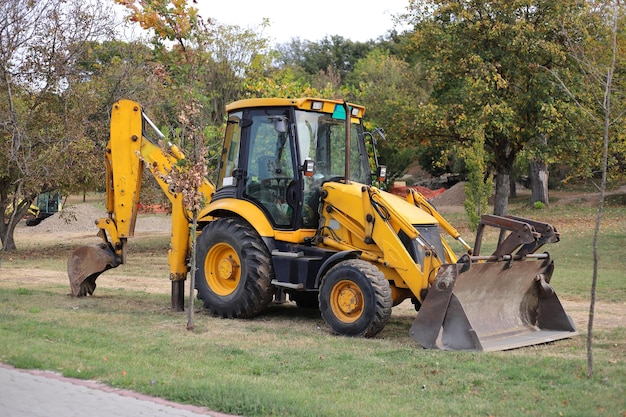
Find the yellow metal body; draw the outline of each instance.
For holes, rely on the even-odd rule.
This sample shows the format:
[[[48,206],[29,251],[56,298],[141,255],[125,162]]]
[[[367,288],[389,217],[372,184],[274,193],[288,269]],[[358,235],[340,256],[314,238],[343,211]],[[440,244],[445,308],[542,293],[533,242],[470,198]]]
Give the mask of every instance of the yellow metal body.
[[[329,182],[324,187],[325,193],[323,211],[324,226],[318,245],[337,251],[359,250],[362,258],[378,265],[392,285],[395,304],[412,295],[422,302],[422,293],[433,281],[439,266],[443,263],[453,263],[457,260],[453,251],[446,245],[445,259],[436,257],[432,250],[421,264],[416,264],[398,237],[400,230],[410,239],[415,239],[420,234],[413,225],[424,224],[440,224],[455,239],[459,234],[417,193],[408,194],[406,201],[376,188],[357,183]],[[174,146],[165,147],[144,137],[144,123],[141,106],[134,101],[122,100],[113,105],[110,139],[106,152],[107,180],[107,210],[109,216],[96,221],[102,238],[110,241],[120,262],[124,264],[126,240],[134,235],[144,165],[149,169],[172,204],[171,246],[168,255],[171,281],[185,280],[188,270],[190,213],[183,207],[181,196],[172,192],[162,178],[185,156]],[[276,230],[259,207],[249,202],[233,198],[223,198],[210,203],[199,212],[200,223],[216,218],[215,213],[230,213],[246,220],[261,236],[292,243],[301,243],[307,238],[312,238],[317,234],[315,229],[304,229],[292,231]],[[229,112],[240,108],[276,106],[294,106],[309,109],[314,100],[329,108],[319,110],[331,112],[340,101],[305,98],[301,99],[253,99],[237,101],[226,108]],[[206,180],[201,190],[209,202],[216,188]],[[355,120],[363,116],[364,107],[350,104],[356,111]]]
[[[106,207],[110,217],[98,219],[96,223],[104,239],[108,238],[121,263],[125,262],[125,245],[128,238],[133,237],[137,214],[144,166],[148,168],[172,204],[172,214],[171,243],[168,255],[168,261],[170,269],[170,279],[174,281],[185,280],[188,271],[187,262],[190,237],[189,225],[191,216],[183,206],[181,195],[172,192],[163,178],[184,156],[176,146],[155,143],[144,136],[145,122],[140,104],[129,100],[120,100],[113,106],[111,118],[110,139],[106,149],[107,185]],[[215,188],[206,179],[200,190],[209,200]]]
[[[392,284],[392,290],[395,304],[412,295],[422,302],[422,291],[428,288],[435,278],[439,266],[445,263],[455,263],[457,259],[453,251],[446,247],[446,253],[436,256],[434,249],[427,253],[421,264],[415,262],[398,236],[401,230],[409,239],[415,239],[420,235],[414,225],[437,225],[437,219],[430,214],[397,196],[372,187],[356,183],[347,184],[333,183],[325,183],[323,197],[323,224],[321,240],[323,246],[339,251],[346,250],[357,250],[361,252],[361,258],[377,264],[386,277]]]
[[[256,98],[240,100],[227,105],[226,109],[228,113],[247,108],[276,107],[294,107],[298,109],[311,110],[314,103],[320,103],[321,107],[315,110],[322,113],[332,114],[337,105],[342,105],[344,101],[338,100],[323,99],[306,97],[306,98],[289,99],[283,98]],[[355,112],[351,114],[354,123],[363,118],[365,111],[365,107],[352,103],[346,104]]]
[[[460,242],[471,255],[472,250],[471,246],[462,239],[459,232],[432,206],[422,194],[413,189],[409,189],[406,198],[407,202],[418,207],[433,216],[441,227],[454,239]],[[448,263],[453,263],[452,259],[448,259]],[[448,247],[447,253],[452,252]],[[441,242],[445,245],[445,241]]]

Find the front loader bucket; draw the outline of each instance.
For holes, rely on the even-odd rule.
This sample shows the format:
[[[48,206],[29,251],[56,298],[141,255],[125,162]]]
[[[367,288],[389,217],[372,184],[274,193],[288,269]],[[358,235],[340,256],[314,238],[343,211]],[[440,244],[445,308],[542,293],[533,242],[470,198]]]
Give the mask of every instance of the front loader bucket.
[[[73,251],[68,261],[68,274],[73,297],[78,297],[92,295],[96,287],[95,281],[100,274],[107,270],[118,266],[120,263],[114,251],[108,243],[102,243],[98,245],[81,247]]]
[[[554,265],[546,253],[533,259],[473,263],[467,262],[442,266],[422,305],[410,331],[411,336],[423,347],[450,350],[496,351],[549,342],[574,336],[577,332],[571,319],[565,312],[556,294],[549,283]]]

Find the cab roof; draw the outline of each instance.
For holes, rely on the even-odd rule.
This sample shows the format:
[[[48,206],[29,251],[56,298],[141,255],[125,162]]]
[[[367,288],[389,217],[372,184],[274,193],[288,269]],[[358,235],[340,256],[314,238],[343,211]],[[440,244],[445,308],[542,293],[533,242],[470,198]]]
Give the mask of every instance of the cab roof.
[[[239,100],[229,104],[225,107],[228,113],[240,110],[252,108],[273,107],[294,107],[302,110],[329,113],[334,113],[336,106],[339,105],[343,106],[344,100],[327,99],[306,97],[293,99],[285,98],[256,98]],[[365,107],[357,104],[348,103],[353,112],[351,117],[362,118],[365,111]]]

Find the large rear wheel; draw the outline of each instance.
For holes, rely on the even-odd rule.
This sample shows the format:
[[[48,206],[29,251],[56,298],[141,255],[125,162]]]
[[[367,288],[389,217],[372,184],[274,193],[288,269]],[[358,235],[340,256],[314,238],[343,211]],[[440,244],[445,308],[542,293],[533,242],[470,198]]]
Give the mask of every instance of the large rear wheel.
[[[272,301],[274,289],[271,283],[273,272],[270,255],[265,245],[256,231],[242,220],[231,218],[223,218],[210,223],[204,228],[197,241],[197,260],[196,286],[198,297],[213,315],[231,318],[247,318],[257,316]]]
[[[393,303],[389,283],[380,270],[365,260],[351,259],[339,263],[329,270],[322,281],[319,296],[319,303],[322,316],[325,321],[334,332],[341,335],[370,337],[375,335],[383,329],[390,316]]]

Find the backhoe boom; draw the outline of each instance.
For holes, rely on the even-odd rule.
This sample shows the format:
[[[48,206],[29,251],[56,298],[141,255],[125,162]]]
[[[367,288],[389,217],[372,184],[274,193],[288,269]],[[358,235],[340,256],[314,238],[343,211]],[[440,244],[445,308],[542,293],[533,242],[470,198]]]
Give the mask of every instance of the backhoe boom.
[[[188,271],[189,233],[189,214],[182,203],[182,195],[173,192],[164,179],[172,169],[178,169],[177,163],[185,157],[175,145],[168,144],[167,148],[158,142],[164,142],[164,136],[143,112],[139,104],[129,100],[120,100],[112,107],[110,137],[105,152],[106,178],[106,208],[109,216],[97,219],[98,234],[103,240],[103,244],[81,248],[72,255],[68,267],[72,292],[75,296],[92,294],[95,287],[95,279],[103,272],[126,262],[126,246],[128,238],[133,237],[139,207],[140,195],[144,166],[148,168],[171,203],[172,211],[171,245],[168,252],[169,276],[172,283],[172,300],[176,309],[182,308],[183,285]],[[209,199],[214,190],[213,185],[206,180],[200,189]]]

